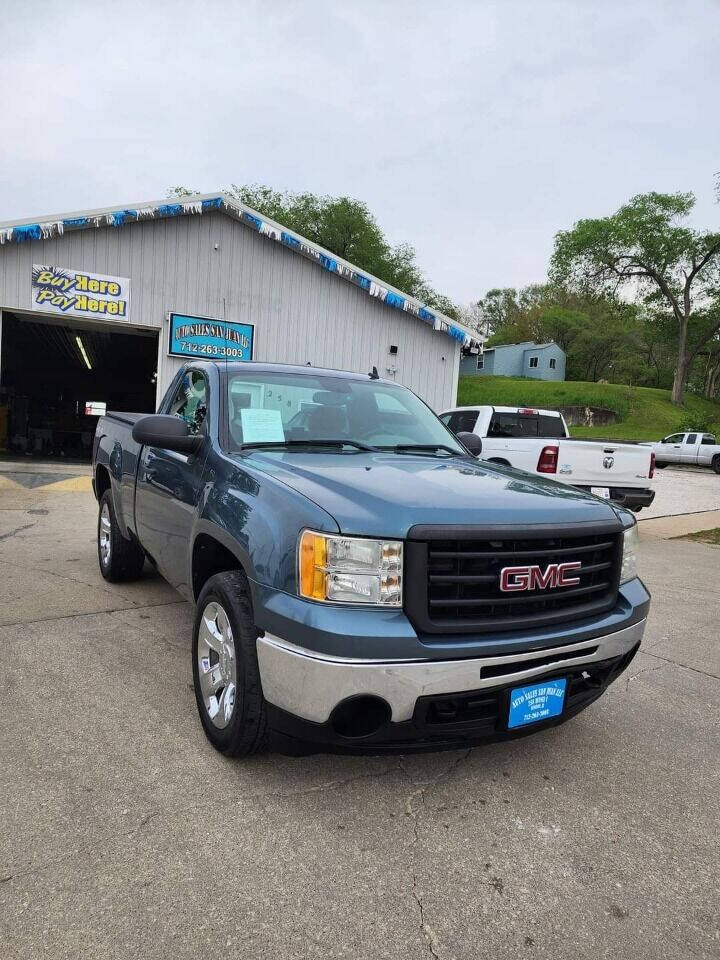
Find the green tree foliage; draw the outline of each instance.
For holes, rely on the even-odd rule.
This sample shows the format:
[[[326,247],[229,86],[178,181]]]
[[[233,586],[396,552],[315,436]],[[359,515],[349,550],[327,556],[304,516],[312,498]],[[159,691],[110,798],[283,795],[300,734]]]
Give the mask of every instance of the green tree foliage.
[[[319,196],[311,193],[296,193],[277,191],[265,185],[231,185],[225,192],[264,216],[313,241],[337,256],[349,261],[388,284],[395,287],[443,313],[457,319],[459,310],[451,300],[433,290],[426,281],[417,263],[415,249],[409,244],[390,245],[374,217],[364,202],[348,197]],[[172,197],[188,196],[193,192],[182,187],[177,187],[170,191]]]
[[[534,285],[517,291],[512,289],[492,290],[479,303],[489,308],[492,333],[488,345],[531,341],[542,343],[553,341],[559,344],[567,354],[567,379],[572,380],[594,381],[605,379],[618,383],[669,387],[672,381],[674,349],[673,328],[666,315],[610,296],[575,292],[554,284]]]
[[[701,393],[708,399],[712,400],[720,398],[720,332],[717,332],[705,345],[698,357],[698,363],[693,373],[692,385],[697,393]]]
[[[604,218],[581,220],[571,229],[557,234],[551,265],[551,279],[577,292],[614,296],[620,291],[635,302],[670,316],[674,324],[677,350],[672,392],[672,401],[681,404],[695,358],[720,329],[720,234],[693,230],[685,224],[695,204],[695,197],[689,193],[637,195],[612,215]]]
[[[513,326],[519,314],[520,310],[517,291],[512,288],[495,288],[488,291],[485,296],[477,303],[485,328],[486,335],[496,337],[502,337],[506,335],[504,332]],[[500,340],[496,342],[509,342]]]

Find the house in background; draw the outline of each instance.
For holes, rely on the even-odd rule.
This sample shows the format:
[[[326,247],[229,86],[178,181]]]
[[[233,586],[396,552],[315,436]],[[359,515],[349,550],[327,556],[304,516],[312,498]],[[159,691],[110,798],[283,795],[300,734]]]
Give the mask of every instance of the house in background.
[[[460,361],[460,375],[525,377],[537,379],[561,381],[565,380],[566,354],[556,343],[538,344],[531,342],[518,343],[485,348],[483,353],[462,355]]]

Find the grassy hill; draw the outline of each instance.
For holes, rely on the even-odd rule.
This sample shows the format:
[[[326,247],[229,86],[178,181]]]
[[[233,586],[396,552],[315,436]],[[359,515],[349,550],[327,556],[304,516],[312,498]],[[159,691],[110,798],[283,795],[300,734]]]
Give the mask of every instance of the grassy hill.
[[[669,390],[577,381],[554,382],[538,381],[525,378],[461,376],[458,389],[458,406],[484,404],[530,406],[550,408],[567,405],[580,405],[609,408],[615,411],[618,417],[616,424],[600,427],[573,427],[570,432],[576,436],[599,437],[633,440],[657,440],[695,420],[714,425],[716,432],[720,433],[720,404],[687,394],[683,407],[671,403]]]

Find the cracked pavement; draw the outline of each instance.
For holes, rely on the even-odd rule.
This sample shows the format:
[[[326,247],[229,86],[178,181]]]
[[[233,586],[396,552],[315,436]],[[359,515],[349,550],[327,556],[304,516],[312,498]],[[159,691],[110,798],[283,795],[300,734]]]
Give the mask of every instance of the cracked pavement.
[[[216,755],[201,733],[192,690],[190,654],[191,609],[158,577],[148,573],[140,583],[109,586],[99,577],[95,552],[95,503],[88,493],[29,488],[0,500],[0,954],[4,960],[36,958],[181,958],[220,953],[255,958],[476,958],[720,958],[718,804],[720,736],[719,549],[706,544],[648,539],[641,544],[642,572],[655,598],[645,645],[625,676],[596,704],[563,727],[514,742],[466,751],[387,758],[265,756],[241,763]]]

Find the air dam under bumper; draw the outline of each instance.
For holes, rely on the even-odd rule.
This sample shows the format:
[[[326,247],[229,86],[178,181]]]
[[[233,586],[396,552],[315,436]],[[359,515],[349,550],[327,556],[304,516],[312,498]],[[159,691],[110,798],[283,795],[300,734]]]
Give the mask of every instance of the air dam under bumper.
[[[289,752],[309,752],[292,748],[291,741],[304,742],[309,749],[375,752],[391,749],[436,749],[519,736],[568,719],[595,700],[629,663],[643,638],[645,619],[619,631],[581,642],[503,656],[441,661],[385,661],[329,657],[306,650],[268,634],[257,639],[257,651],[264,696],[269,705],[270,724],[276,734],[276,746]],[[550,676],[568,676],[569,683],[565,709],[561,717],[515,731],[507,731],[505,704],[510,688]],[[364,717],[359,726],[353,726],[351,706],[356,702]]]

